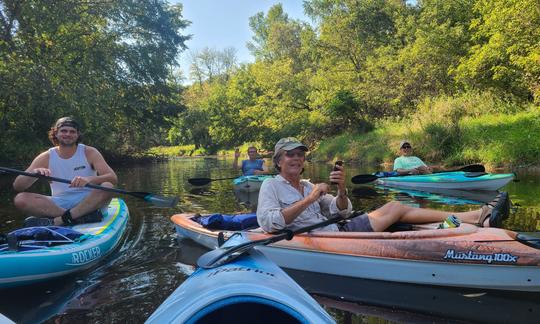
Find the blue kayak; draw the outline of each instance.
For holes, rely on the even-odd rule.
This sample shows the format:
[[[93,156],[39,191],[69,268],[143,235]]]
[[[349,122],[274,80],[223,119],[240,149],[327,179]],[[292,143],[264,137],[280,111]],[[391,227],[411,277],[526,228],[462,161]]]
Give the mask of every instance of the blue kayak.
[[[419,190],[432,188],[445,189],[470,190],[486,190],[491,191],[500,189],[514,178],[514,174],[496,174],[472,172],[454,171],[456,172],[445,172],[421,175],[411,175],[403,176],[383,177],[376,180],[377,184],[390,187],[411,188]]]
[[[41,239],[25,240],[17,242],[15,247],[10,247],[8,243],[0,245],[0,288],[18,286],[47,280],[81,271],[93,267],[113,251],[119,244],[126,229],[129,216],[128,208],[123,200],[115,198],[111,201],[106,214],[101,222],[76,225],[64,231],[57,227],[44,227],[34,228],[46,233],[54,233],[55,239]],[[83,235],[73,239],[64,233],[70,229]],[[55,237],[61,236],[61,240]]]
[[[292,323],[336,323],[323,309],[320,305],[286,274],[282,270],[256,250],[250,249],[247,253],[231,261],[210,269],[199,268],[178,288],[163,302],[147,321],[147,323]],[[238,233],[225,242],[222,247],[235,246],[249,241],[244,234]]]
[[[235,190],[250,191],[258,191],[265,180],[273,177],[273,175],[251,175],[249,176],[242,176],[238,177],[233,180],[233,185]]]

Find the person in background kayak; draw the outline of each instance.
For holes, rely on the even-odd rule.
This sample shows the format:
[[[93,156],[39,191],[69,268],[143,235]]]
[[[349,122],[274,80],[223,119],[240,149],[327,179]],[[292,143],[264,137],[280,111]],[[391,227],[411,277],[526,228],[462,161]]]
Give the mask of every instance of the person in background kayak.
[[[432,173],[431,168],[424,163],[421,159],[417,157],[412,155],[412,147],[409,141],[402,141],[400,144],[400,157],[396,158],[394,162],[393,169],[395,171],[400,175],[408,175],[427,174]]]
[[[241,166],[242,173],[244,176],[264,174],[268,174],[268,169],[265,164],[263,159],[258,159],[258,151],[256,147],[250,146],[248,149],[248,154],[249,160],[243,160]],[[238,171],[238,160],[240,156],[240,152],[238,148],[235,150],[235,154],[233,164],[233,168]]]
[[[51,176],[60,178],[71,179],[71,185],[58,182],[50,182],[52,195],[48,196],[24,191],[28,189],[38,178],[19,175],[13,183],[13,188],[20,193],[15,196],[14,203],[17,208],[27,215],[34,215],[25,220],[25,227],[55,225],[59,226],[101,221],[105,210],[112,197],[112,193],[85,187],[88,182],[106,187],[113,187],[117,182],[117,176],[97,149],[80,143],[82,136],[79,123],[70,117],[64,117],[57,120],[49,132],[49,139],[55,146],[40,154],[36,157],[26,171],[30,173],[38,173],[45,176]]]
[[[301,178],[305,160],[305,155],[308,148],[296,139],[290,137],[280,139],[275,146],[273,161],[275,168],[280,172],[275,178],[264,180],[259,193],[257,213],[257,219],[260,226],[265,232],[275,232],[286,228],[294,231],[298,229],[325,221],[331,215],[339,215],[347,219],[352,213],[352,205],[345,184],[345,170],[343,166],[336,166],[337,170],[330,173],[329,182],[337,184],[337,196],[329,195],[329,185],[325,183],[314,184],[307,180]],[[412,207],[404,205],[398,202],[390,202],[375,210],[355,217],[345,224],[339,226],[334,224],[318,229],[324,231],[376,232],[383,231],[396,222],[416,224],[442,222],[450,215],[454,215],[464,222],[487,227],[500,226],[503,218],[508,216],[510,205],[507,193],[503,192],[493,201],[479,209],[471,211],[453,213]]]

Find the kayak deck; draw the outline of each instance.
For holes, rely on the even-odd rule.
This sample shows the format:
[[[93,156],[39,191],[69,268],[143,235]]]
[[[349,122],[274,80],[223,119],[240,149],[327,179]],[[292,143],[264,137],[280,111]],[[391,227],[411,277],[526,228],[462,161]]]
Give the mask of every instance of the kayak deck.
[[[416,230],[412,231],[363,233],[359,232],[314,232],[298,235],[289,241],[280,241],[270,246],[256,247],[280,266],[291,269],[317,272],[341,276],[380,280],[445,286],[476,287],[491,289],[533,291],[540,291],[540,250],[517,241],[517,233],[497,228],[481,228],[468,224],[462,224],[459,228]],[[217,247],[217,231],[211,231],[190,220],[190,214],[179,214],[172,217],[179,235],[190,238],[210,248]],[[252,240],[270,237],[266,233],[248,231],[247,236]],[[225,236],[231,234],[225,231]]]
[[[127,226],[129,212],[124,201],[116,198],[111,201],[106,214],[101,222],[76,225],[71,228],[85,235],[71,243],[41,247],[32,249],[24,249],[25,246],[35,245],[35,241],[20,241],[18,250],[3,249],[0,253],[0,288],[21,285],[51,279],[84,270],[93,266],[114,250],[119,243]]]
[[[334,323],[331,317],[321,308],[319,304],[279,268],[259,252],[252,249],[231,262],[209,269],[199,268],[178,288],[166,299],[147,321],[147,323],[248,323],[252,322],[269,323]],[[230,247],[250,241],[242,234],[234,236],[225,243],[223,247]]]
[[[420,175],[413,175],[394,177],[384,177],[376,180],[377,184],[392,187],[414,188],[420,190],[428,188],[450,189],[469,190],[498,190],[514,179],[514,174],[491,174],[487,173],[483,174],[457,171],[455,172],[449,172]]]

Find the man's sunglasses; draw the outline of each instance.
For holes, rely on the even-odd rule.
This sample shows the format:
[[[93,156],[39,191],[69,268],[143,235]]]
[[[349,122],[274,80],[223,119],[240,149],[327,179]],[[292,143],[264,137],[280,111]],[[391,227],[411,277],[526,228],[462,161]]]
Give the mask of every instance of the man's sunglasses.
[[[404,145],[403,144],[402,149],[404,149],[413,148],[409,145]]]

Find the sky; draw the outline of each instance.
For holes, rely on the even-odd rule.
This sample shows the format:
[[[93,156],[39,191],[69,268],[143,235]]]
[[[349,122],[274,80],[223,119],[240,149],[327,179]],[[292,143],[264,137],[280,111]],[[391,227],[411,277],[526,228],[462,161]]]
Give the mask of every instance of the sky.
[[[291,19],[298,19],[308,22],[309,20],[303,13],[302,0],[285,0],[281,1],[273,0],[170,0],[171,3],[183,3],[183,19],[191,21],[191,25],[180,33],[185,34],[192,34],[192,39],[186,42],[188,49],[180,54],[180,61],[182,70],[185,76],[189,77],[189,51],[199,51],[206,47],[222,50],[228,47],[235,47],[238,63],[253,62],[254,60],[246,46],[247,42],[251,40],[252,34],[249,24],[249,18],[259,12],[267,13],[270,7],[281,2],[284,11]]]

